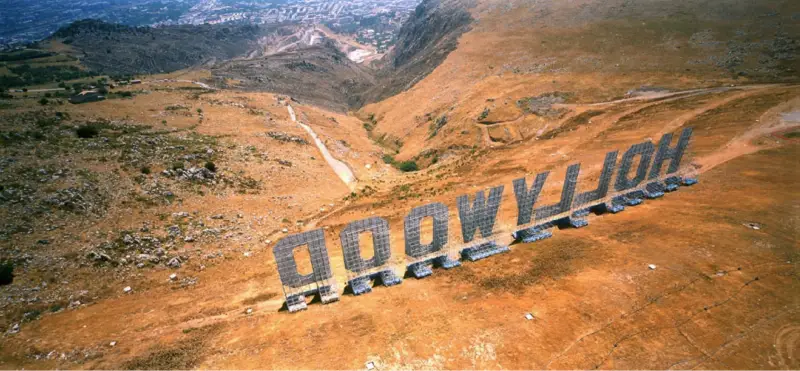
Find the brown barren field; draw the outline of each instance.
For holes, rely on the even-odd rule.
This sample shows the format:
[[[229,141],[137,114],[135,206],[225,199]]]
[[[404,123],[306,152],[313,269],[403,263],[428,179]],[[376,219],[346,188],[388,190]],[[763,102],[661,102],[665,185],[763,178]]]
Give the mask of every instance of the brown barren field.
[[[712,2],[594,0],[517,2],[449,0],[441,3],[463,6],[475,19],[440,65],[396,95],[349,112],[334,112],[280,94],[241,91],[245,80],[226,79],[227,89],[211,89],[216,77],[204,67],[142,78],[142,83],[115,87],[109,100],[84,104],[37,103],[45,92],[14,92],[0,103],[0,263],[14,265],[14,282],[0,287],[0,369],[365,369],[371,361],[377,370],[424,369],[800,369],[800,86],[798,80],[796,2],[723,0]],[[377,216],[390,221],[392,265],[400,275],[406,266],[402,221],[412,208],[439,201],[448,206],[451,250],[462,240],[455,198],[504,185],[495,233],[508,244],[518,219],[512,181],[551,171],[536,206],[558,203],[568,165],[581,163],[576,193],[595,189],[606,154],[689,128],[695,130],[681,166],[700,182],[616,214],[590,215],[588,228],[554,229],[552,239],[510,245],[511,251],[449,270],[437,269],[426,279],[405,278],[400,286],[381,287],[361,297],[345,293],[346,274],[339,234],[350,222]],[[282,237],[322,228],[341,300],[327,305],[309,296],[307,310],[289,314],[272,250]],[[406,52],[416,72],[441,55],[420,19],[406,46],[393,49]],[[331,168],[307,131],[290,118],[289,107],[353,173],[357,182],[346,185]],[[310,272],[308,250],[295,253],[302,273]],[[351,94],[346,82],[320,93]],[[50,49],[78,54],[72,47],[53,40]],[[421,170],[402,173],[401,162],[414,160]],[[308,86],[331,87],[309,71]],[[365,260],[372,256],[370,241],[361,240]],[[429,223],[423,225],[423,241],[431,239]],[[414,45],[434,55],[413,54]]]
[[[421,172],[403,175],[380,161],[380,149],[367,139],[359,119],[293,103],[300,119],[310,124],[336,156],[350,165],[359,179],[356,198],[343,199],[351,192],[324,163],[314,145],[277,144],[262,134],[273,129],[307,138],[302,129],[290,122],[284,100],[269,94],[218,91],[192,99],[174,83],[152,81],[150,94],[88,105],[63,107],[74,117],[126,117],[138,123],[190,129],[230,143],[223,166],[230,172],[243,171],[265,181],[257,194],[186,194],[177,205],[149,207],[121,206],[80,234],[78,246],[89,242],[95,231],[108,231],[147,223],[169,225],[156,215],[187,210],[211,225],[210,214],[225,214],[222,224],[246,224],[252,240],[236,236],[173,247],[195,253],[175,274],[197,278],[196,284],[183,287],[169,281],[170,268],[128,269],[128,275],[87,266],[66,274],[72,287],[89,289],[94,300],[23,323],[19,333],[4,336],[0,360],[6,368],[209,368],[360,369],[371,360],[379,369],[676,368],[749,368],[796,369],[800,313],[798,277],[798,160],[797,122],[786,122],[780,114],[800,110],[800,90],[796,86],[768,85],[720,89],[599,105],[575,103],[569,116],[548,124],[541,135],[504,145],[480,147],[471,156],[444,160]],[[588,228],[557,230],[553,238],[530,244],[513,244],[511,252],[447,271],[438,269],[427,280],[406,279],[400,287],[379,287],[364,297],[345,296],[330,306],[312,302],[308,310],[292,315],[282,309],[283,296],[271,250],[285,225],[292,232],[324,227],[335,275],[341,285],[346,278],[337,234],[347,222],[375,215],[388,218],[392,226],[393,263],[403,264],[402,218],[412,207],[439,200],[450,206],[452,239],[458,229],[455,196],[502,184],[506,187],[496,230],[509,233],[516,217],[511,180],[546,170],[553,170],[539,204],[556,202],[567,164],[582,162],[579,190],[592,189],[605,153],[690,126],[696,130],[683,163],[698,168],[700,183],[614,215],[591,216]],[[242,145],[294,163],[286,169],[268,161],[235,161]],[[203,109],[203,119],[164,112],[170,103]],[[43,271],[24,272],[17,281],[36,282]],[[588,120],[569,120],[586,110],[600,110]],[[226,251],[223,260],[203,257],[216,250]],[[34,243],[36,236],[19,236],[13,243]],[[72,245],[50,233],[57,246]],[[281,218],[306,222],[288,226]],[[122,294],[124,285],[133,287],[132,294]]]

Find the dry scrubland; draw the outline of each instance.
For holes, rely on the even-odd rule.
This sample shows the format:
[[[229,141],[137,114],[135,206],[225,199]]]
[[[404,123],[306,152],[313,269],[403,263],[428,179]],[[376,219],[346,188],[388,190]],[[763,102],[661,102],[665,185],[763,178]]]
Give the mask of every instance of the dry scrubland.
[[[712,55],[726,55],[740,29],[762,36],[761,25],[725,27],[730,18],[701,25],[634,12],[645,24],[619,20],[590,6],[580,3],[506,6],[504,2],[480,1],[469,10],[477,20],[439,67],[406,92],[347,114],[328,111],[278,94],[206,89],[190,81],[210,81],[212,73],[199,69],[143,78],[143,84],[124,87],[133,97],[79,105],[37,104],[41,93],[18,94],[0,108],[0,243],[2,258],[14,264],[14,283],[0,287],[1,365],[5,368],[208,368],[361,369],[370,360],[380,369],[705,368],[797,369],[800,314],[798,282],[800,87],[794,83],[797,59],[760,60],[758,53],[744,55],[734,69],[716,65]],[[508,232],[517,218],[511,180],[551,169],[540,204],[556,202],[567,165],[582,162],[578,191],[594,188],[605,153],[685,128],[695,129],[684,163],[697,171],[701,183],[615,215],[591,216],[588,228],[556,230],[552,239],[512,246],[511,252],[403,284],[327,305],[309,304],[309,310],[292,315],[282,310],[283,296],[271,250],[277,240],[289,233],[324,227],[335,275],[341,284],[346,276],[337,234],[349,221],[380,215],[391,221],[393,262],[403,262],[402,219],[410,208],[439,200],[449,206],[451,239],[458,230],[455,196],[505,184],[498,229]],[[287,104],[321,137],[332,154],[349,165],[359,180],[353,188],[346,186],[327,165],[308,134],[288,117]],[[405,174],[383,160],[415,160],[422,170]],[[793,25],[784,25],[789,38],[797,36]]]

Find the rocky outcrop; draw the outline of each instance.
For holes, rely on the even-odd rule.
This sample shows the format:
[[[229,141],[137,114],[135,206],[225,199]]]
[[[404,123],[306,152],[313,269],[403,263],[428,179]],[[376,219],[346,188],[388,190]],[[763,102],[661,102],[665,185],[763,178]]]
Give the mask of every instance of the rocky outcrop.
[[[473,19],[469,11],[476,3],[472,0],[424,0],[401,28],[397,43],[391,53],[385,57],[383,63],[378,72],[378,85],[366,94],[363,100],[367,102],[376,102],[401,92],[410,88],[429,74],[444,61],[448,54],[456,48],[461,35],[470,29]]]

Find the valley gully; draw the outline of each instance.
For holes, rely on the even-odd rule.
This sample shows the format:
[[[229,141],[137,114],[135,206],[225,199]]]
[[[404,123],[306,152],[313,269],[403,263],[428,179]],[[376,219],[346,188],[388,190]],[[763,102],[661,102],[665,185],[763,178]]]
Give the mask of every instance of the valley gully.
[[[555,204],[535,207],[550,172],[543,172],[536,175],[529,187],[527,178],[514,179],[513,186],[517,209],[517,220],[514,228],[495,228],[505,185],[490,188],[488,198],[483,190],[477,192],[471,202],[469,195],[458,196],[456,201],[460,223],[460,242],[452,244],[449,229],[449,209],[443,203],[433,203],[413,208],[404,219],[405,260],[399,268],[390,263],[391,255],[389,222],[379,216],[349,223],[341,232],[340,237],[347,277],[345,293],[360,295],[370,293],[372,280],[378,281],[386,287],[403,283],[398,271],[404,272],[406,277],[423,278],[432,274],[434,267],[449,269],[460,266],[463,260],[475,261],[509,251],[509,247],[498,241],[509,232],[515,241],[529,243],[551,237],[553,228],[580,228],[588,225],[589,214],[617,213],[640,204],[646,199],[658,198],[683,186],[690,186],[697,183],[690,168],[681,168],[681,162],[692,134],[692,128],[684,128],[676,144],[672,145],[673,134],[664,134],[657,145],[649,141],[633,145],[619,159],[619,151],[613,151],[606,154],[596,189],[576,194],[581,165],[577,163],[568,166],[559,201]],[[323,305],[339,300],[339,286],[333,276],[323,228],[285,237],[276,244],[273,250],[286,301],[286,310],[296,312],[307,308],[306,296],[318,295]],[[312,271],[307,274],[300,274],[294,254],[296,249],[307,245]],[[359,236],[367,233],[372,235],[373,254],[371,259],[362,258]],[[422,243],[423,220],[431,220],[432,227],[425,235],[432,235],[429,243]],[[638,167],[632,168],[638,158]],[[664,170],[666,161],[670,165]]]

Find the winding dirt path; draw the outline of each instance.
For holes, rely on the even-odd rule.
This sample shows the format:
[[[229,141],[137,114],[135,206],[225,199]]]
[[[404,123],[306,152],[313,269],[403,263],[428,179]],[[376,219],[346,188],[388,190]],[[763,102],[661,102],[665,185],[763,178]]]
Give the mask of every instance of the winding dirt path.
[[[694,162],[700,165],[699,172],[705,172],[719,165],[736,158],[766,149],[782,146],[781,140],[770,136],[780,132],[800,127],[800,120],[790,119],[791,113],[800,112],[800,98],[795,98],[778,105],[763,113],[756,123],[745,132],[732,139],[722,147],[708,155],[697,159]],[[759,143],[755,143],[758,138],[766,138]]]
[[[316,145],[322,154],[323,157],[332,169],[342,181],[352,189],[355,187],[356,179],[354,174],[347,164],[333,157],[325,145],[319,137],[313,130],[311,127],[297,120],[295,112],[291,105],[286,106],[292,121],[296,123],[306,130],[313,139]]]

